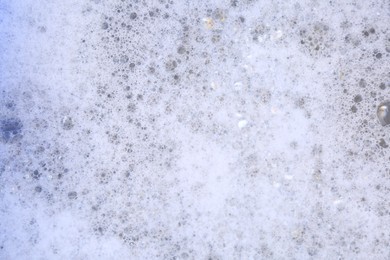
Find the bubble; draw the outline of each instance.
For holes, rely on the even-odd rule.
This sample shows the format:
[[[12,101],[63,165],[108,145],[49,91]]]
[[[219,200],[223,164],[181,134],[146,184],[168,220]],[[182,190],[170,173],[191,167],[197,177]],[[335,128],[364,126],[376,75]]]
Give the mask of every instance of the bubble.
[[[65,116],[62,120],[62,128],[65,130],[70,130],[74,127],[74,123],[71,117],[67,116]]]
[[[72,191],[68,193],[68,197],[70,200],[74,200],[77,199],[78,194],[77,193],[76,191]]]
[[[126,55],[121,55],[120,58],[120,62],[123,63],[127,63],[129,61],[129,57]]]
[[[10,143],[17,139],[21,137],[21,136],[23,125],[20,119],[16,118],[8,118],[0,121],[1,139],[2,141],[6,143]]]
[[[133,12],[130,14],[130,19],[133,20],[135,20],[137,17],[138,16],[137,13]]]
[[[107,22],[103,22],[101,26],[102,29],[104,30],[108,29],[109,26]]]
[[[259,42],[257,41],[263,41],[263,39],[265,36],[269,31],[270,30],[269,27],[268,27],[261,23],[262,24],[258,24],[251,32],[252,37],[253,41]],[[304,32],[306,32],[305,30]]]
[[[11,110],[15,110],[16,104],[15,106],[15,102],[11,101],[10,101],[5,104],[6,108]]]
[[[167,71],[171,71],[175,70],[177,66],[177,62],[175,60],[171,60],[167,62],[166,61],[165,67]]]
[[[46,28],[45,26],[38,26],[38,31],[42,33],[45,33],[47,29]]]
[[[360,79],[358,85],[359,83],[359,87],[364,88],[367,86],[367,83],[365,79]]]
[[[386,126],[386,125],[390,124],[390,101],[384,101],[386,102],[382,102],[378,107],[377,111],[377,115],[379,120],[382,125],[382,126]]]
[[[177,48],[177,53],[180,54],[184,54],[185,52],[186,51],[184,46],[179,46],[178,50]]]
[[[153,74],[155,73],[156,69],[153,67],[149,67],[148,69],[148,73]]]
[[[32,172],[32,177],[37,180],[41,177],[42,173],[41,174],[38,170],[34,170],[33,174]]]
[[[382,137],[379,142],[379,145],[383,148],[388,148],[389,146]]]
[[[354,98],[354,102],[357,103],[361,102],[362,100],[362,96],[360,95],[356,95]]]

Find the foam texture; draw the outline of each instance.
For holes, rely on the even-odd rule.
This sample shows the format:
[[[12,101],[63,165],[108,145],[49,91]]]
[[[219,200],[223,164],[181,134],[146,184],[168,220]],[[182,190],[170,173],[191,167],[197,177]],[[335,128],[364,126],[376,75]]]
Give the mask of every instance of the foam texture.
[[[376,116],[377,105],[390,98],[390,4],[388,0],[365,1],[345,0],[341,1],[229,0],[204,1],[140,0],[39,0],[0,0],[0,259],[390,259],[390,127],[382,127]]]

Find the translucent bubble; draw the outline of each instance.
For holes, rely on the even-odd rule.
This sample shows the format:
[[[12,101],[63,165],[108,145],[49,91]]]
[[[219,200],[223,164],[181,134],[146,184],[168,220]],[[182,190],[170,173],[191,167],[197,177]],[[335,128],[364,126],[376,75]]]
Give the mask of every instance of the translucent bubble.
[[[384,101],[386,102],[382,102],[378,107],[377,111],[377,115],[379,120],[382,125],[382,126],[386,126],[386,125],[390,124],[390,101]]]

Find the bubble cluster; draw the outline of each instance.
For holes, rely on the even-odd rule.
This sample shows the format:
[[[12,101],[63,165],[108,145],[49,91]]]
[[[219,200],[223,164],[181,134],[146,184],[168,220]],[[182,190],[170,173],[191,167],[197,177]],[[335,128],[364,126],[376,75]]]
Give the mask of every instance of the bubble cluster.
[[[299,34],[301,38],[300,42],[304,48],[310,55],[315,56],[320,56],[330,55],[332,51],[332,45],[335,40],[334,38],[334,33],[328,31],[330,30],[328,25],[321,22],[317,22],[301,29],[300,28]]]

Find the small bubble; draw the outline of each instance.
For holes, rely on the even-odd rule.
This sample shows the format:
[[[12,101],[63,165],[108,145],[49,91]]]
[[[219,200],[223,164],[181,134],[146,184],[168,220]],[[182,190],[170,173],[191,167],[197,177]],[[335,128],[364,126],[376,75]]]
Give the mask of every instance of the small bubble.
[[[77,192],[73,191],[68,193],[68,198],[72,200],[77,199]]]
[[[148,71],[150,74],[154,74],[155,72],[155,68],[154,67],[150,67],[149,66]]]
[[[170,60],[172,61],[168,61],[165,65],[165,67],[167,71],[171,71],[175,70],[177,66],[177,62],[174,60]]]
[[[107,27],[109,27],[107,22],[103,22],[101,26],[102,29],[105,30],[109,28]]]
[[[362,100],[362,96],[360,95],[356,95],[354,98],[354,102],[357,103],[361,102]]]
[[[185,49],[184,46],[179,46],[179,48],[177,50],[178,54],[184,54],[185,53]]]
[[[360,79],[359,82],[359,86],[363,88],[365,88],[367,85],[367,83],[365,79]]]
[[[126,55],[121,55],[120,60],[121,63],[127,63],[129,61],[129,57]]]
[[[388,148],[389,146],[382,137],[379,142],[379,145],[383,148]]]
[[[33,174],[32,172],[32,176],[34,179],[38,179],[37,180],[41,177],[42,173],[41,174],[38,170],[34,170]]]
[[[44,26],[39,26],[38,29],[41,33],[45,33],[46,31],[46,27]]]
[[[74,126],[74,125],[73,121],[71,117],[65,116],[62,120],[62,128],[65,130],[71,130]]]
[[[137,17],[137,13],[133,12],[130,14],[130,19],[135,20]]]
[[[294,141],[290,143],[290,147],[293,149],[297,149],[298,145],[299,144],[295,141]]]
[[[14,110],[15,108],[15,103],[12,101],[8,102],[5,104],[5,105],[7,109]]]

